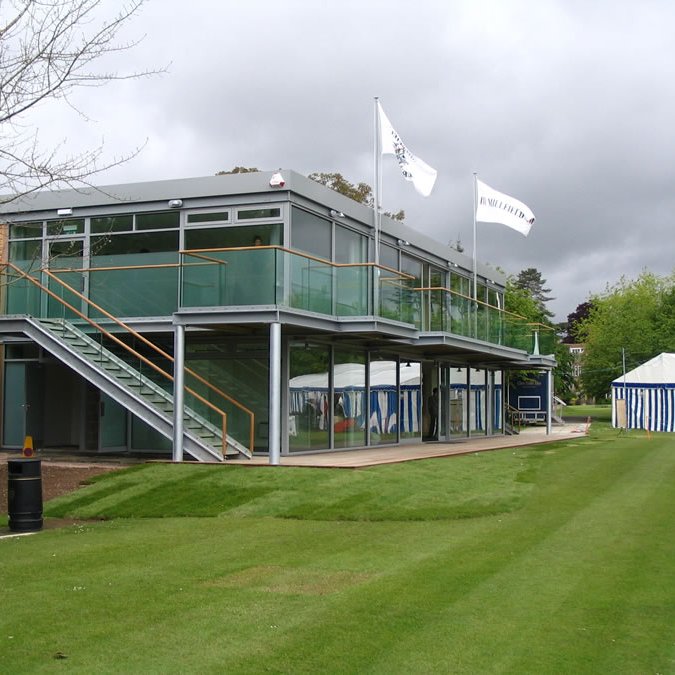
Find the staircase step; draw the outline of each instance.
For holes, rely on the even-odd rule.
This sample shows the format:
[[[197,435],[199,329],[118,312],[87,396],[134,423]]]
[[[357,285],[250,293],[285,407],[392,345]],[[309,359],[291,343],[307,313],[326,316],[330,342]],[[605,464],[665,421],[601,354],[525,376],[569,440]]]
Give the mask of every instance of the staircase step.
[[[76,352],[87,360],[93,368],[106,373],[118,382],[110,382],[110,386],[126,387],[134,392],[137,399],[141,399],[148,409],[167,420],[173,416],[174,410],[172,393],[161,388],[161,375],[141,364],[141,369],[146,369],[147,373],[140,372],[127,362],[124,353],[121,349],[111,350],[92,341],[91,337],[71,324],[55,320],[41,320],[40,324],[51,333],[64,349]],[[184,414],[184,429],[190,433],[192,452],[199,459],[209,459],[211,453],[220,456],[223,451],[222,435],[214,424],[186,406]],[[238,456],[242,453],[236,446],[226,441],[224,453],[227,457]],[[203,448],[198,450],[199,443],[203,444]]]

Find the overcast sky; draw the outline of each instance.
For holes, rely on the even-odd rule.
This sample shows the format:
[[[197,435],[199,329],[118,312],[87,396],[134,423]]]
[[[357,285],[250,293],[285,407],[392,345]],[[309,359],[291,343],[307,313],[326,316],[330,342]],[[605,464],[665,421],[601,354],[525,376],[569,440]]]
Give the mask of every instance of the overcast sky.
[[[634,279],[644,268],[663,276],[675,268],[675,3],[670,1],[578,0],[487,1],[319,0],[149,0],[128,30],[129,37],[146,36],[140,46],[117,57],[112,66],[120,72],[169,65],[166,75],[86,90],[76,98],[88,121],[62,106],[40,121],[44,138],[63,139],[72,147],[105,141],[110,156],[146,143],[139,157],[99,178],[99,184],[209,175],[241,164],[267,170],[283,167],[307,174],[313,171],[338,171],[354,182],[373,182],[373,97],[378,95],[386,114],[410,150],[439,171],[432,196],[423,199],[400,177],[393,157],[384,156],[383,205],[386,210],[406,209],[406,223],[445,244],[460,239],[470,256],[472,239],[472,173],[494,188],[520,199],[534,211],[537,219],[528,238],[499,224],[478,224],[478,259],[515,274],[527,267],[539,268],[556,298],[549,306],[561,321],[589,296],[625,275]]]

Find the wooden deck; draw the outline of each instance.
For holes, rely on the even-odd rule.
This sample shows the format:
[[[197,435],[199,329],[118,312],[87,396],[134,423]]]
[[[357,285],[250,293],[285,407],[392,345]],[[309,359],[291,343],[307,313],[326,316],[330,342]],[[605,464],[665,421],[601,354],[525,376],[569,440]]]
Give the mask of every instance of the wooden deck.
[[[547,435],[545,428],[537,427],[526,428],[519,435],[507,436],[484,437],[458,440],[450,443],[435,442],[411,445],[381,447],[355,450],[281,456],[280,466],[298,466],[322,468],[361,468],[370,466],[479,452],[575,439],[586,436],[587,424],[567,424],[553,427],[551,435]],[[227,460],[227,464],[256,465],[269,465],[269,459],[264,456],[255,456],[251,459],[237,460]]]

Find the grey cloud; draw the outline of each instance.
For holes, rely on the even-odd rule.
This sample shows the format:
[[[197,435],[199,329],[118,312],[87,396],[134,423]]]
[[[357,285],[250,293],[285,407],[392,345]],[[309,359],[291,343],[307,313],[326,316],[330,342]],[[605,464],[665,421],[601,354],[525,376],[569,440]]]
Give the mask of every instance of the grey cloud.
[[[268,169],[283,166],[301,171],[338,170],[354,181],[372,182],[373,96],[379,95],[390,120],[412,151],[440,171],[435,192],[425,201],[397,175],[396,166],[384,158],[384,204],[387,209],[405,208],[408,222],[444,244],[460,237],[470,254],[472,231],[472,172],[497,189],[525,201],[538,218],[529,238],[499,225],[478,225],[478,257],[514,274],[524,267],[538,267],[551,286],[557,318],[564,318],[576,305],[625,274],[635,276],[645,267],[663,275],[673,270],[674,157],[675,81],[675,6],[665,2],[554,1],[528,2],[469,1],[459,2],[386,0],[332,4],[298,0],[196,1],[187,6],[177,0],[150,0],[131,32],[148,35],[138,49],[124,56],[136,66],[172,63],[165,76],[87,92],[83,108],[92,107],[112,149],[149,140],[140,158],[103,178],[108,182],[204,175],[242,163]],[[79,135],[82,122],[75,119],[59,125],[84,143],[97,136],[93,129]]]

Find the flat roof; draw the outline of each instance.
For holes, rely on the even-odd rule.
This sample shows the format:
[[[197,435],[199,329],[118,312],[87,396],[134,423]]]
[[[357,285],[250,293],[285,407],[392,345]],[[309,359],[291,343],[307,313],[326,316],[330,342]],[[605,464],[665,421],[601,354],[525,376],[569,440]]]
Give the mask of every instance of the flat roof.
[[[0,214],[25,220],[31,216],[42,219],[56,218],[58,209],[73,209],[72,218],[90,215],[87,211],[96,208],[115,207],[154,203],[166,209],[169,200],[179,199],[188,202],[195,199],[281,193],[286,200],[291,192],[330,209],[342,212],[345,216],[368,226],[373,227],[373,210],[293,170],[280,169],[276,171],[266,171],[119,184],[71,189],[38,191],[16,199],[0,196]],[[453,263],[468,271],[474,267],[470,257],[424,234],[421,230],[382,215],[382,231],[390,236],[408,241],[414,248]],[[494,268],[478,262],[477,272],[480,277],[490,279],[503,286],[506,281],[506,275]],[[275,173],[282,173],[284,185],[274,186],[269,183]]]

